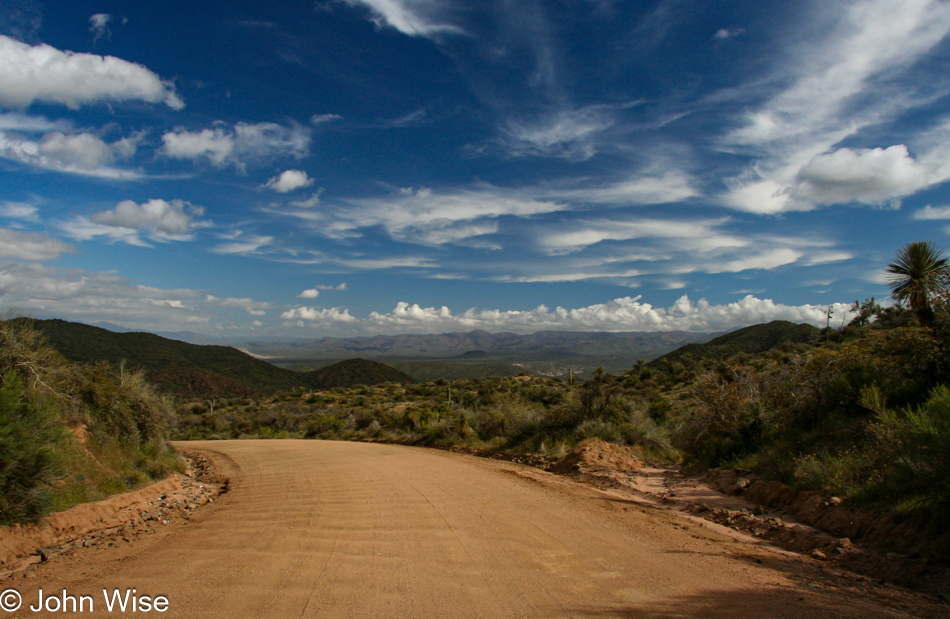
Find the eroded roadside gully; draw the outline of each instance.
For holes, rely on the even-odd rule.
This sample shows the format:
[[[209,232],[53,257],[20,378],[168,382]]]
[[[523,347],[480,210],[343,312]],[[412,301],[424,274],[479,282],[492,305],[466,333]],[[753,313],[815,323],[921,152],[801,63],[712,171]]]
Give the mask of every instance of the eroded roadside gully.
[[[880,584],[889,583],[935,595],[950,604],[950,564],[932,537],[933,532],[922,531],[911,522],[905,522],[895,515],[852,509],[839,498],[816,492],[797,491],[784,484],[759,479],[747,470],[706,470],[686,471],[680,466],[653,466],[645,464],[623,447],[592,439],[583,443],[559,462],[527,461],[522,462],[591,483],[602,488],[615,488],[634,495],[649,504],[677,512],[686,517],[702,519],[757,538],[782,549],[805,555],[817,561],[870,578]]]
[[[67,554],[82,548],[113,547],[130,543],[136,538],[187,520],[194,511],[215,501],[216,497],[227,491],[229,481],[220,464],[212,460],[208,453],[184,451],[181,455],[187,461],[186,473],[177,473],[149,486],[92,503],[78,505],[68,510],[50,515],[37,524],[27,524],[0,527],[0,580],[18,577],[31,578],[33,566],[50,560],[58,555]]]

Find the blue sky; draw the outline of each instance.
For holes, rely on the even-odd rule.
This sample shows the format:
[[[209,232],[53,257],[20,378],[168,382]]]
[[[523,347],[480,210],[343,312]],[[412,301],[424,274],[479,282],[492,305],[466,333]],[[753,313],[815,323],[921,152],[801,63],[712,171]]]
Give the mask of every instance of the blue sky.
[[[923,0],[859,0],[836,2],[539,1],[377,0],[162,3],[9,0],[0,7],[0,306],[29,314],[144,329],[255,337],[489,330],[715,331],[780,318],[823,325],[828,304],[839,322],[855,299],[889,296],[882,269],[902,244],[919,239],[950,246],[950,2]]]

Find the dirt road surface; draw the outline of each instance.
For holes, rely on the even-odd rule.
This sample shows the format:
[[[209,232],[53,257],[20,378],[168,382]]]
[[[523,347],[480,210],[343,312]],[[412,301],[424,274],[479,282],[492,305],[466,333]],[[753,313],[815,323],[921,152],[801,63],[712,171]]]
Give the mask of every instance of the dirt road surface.
[[[82,616],[108,615],[102,591],[135,589],[135,595],[169,600],[166,612],[131,613],[131,599],[125,615],[173,617],[491,617],[919,617],[913,607],[819,574],[807,559],[793,557],[721,535],[704,526],[565,478],[516,464],[405,446],[338,442],[277,440],[186,443],[186,449],[211,451],[232,478],[230,491],[183,523],[111,548],[93,549],[44,563],[26,577],[0,583],[2,589],[15,588],[24,600],[20,610],[0,617],[68,616],[73,609],[67,598],[66,612],[33,612],[41,587],[47,597],[90,595]]]

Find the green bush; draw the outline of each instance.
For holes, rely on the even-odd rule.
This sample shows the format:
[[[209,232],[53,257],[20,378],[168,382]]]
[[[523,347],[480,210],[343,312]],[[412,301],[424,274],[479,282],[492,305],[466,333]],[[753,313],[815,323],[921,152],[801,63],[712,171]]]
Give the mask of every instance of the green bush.
[[[51,501],[49,486],[63,474],[64,464],[60,449],[68,434],[55,407],[44,396],[26,393],[21,377],[14,371],[8,371],[3,377],[3,386],[0,390],[0,525],[35,519],[44,514]]]
[[[0,372],[3,382],[0,392],[0,522],[7,523],[35,520],[51,509],[65,509],[76,503],[97,500],[161,477],[183,467],[166,441],[173,410],[170,401],[156,392],[139,374],[105,364],[84,365],[70,364],[44,341],[26,319],[0,320]]]
[[[904,510],[919,513],[946,523],[950,521],[950,388],[943,385],[936,388],[926,402],[915,408],[898,412],[885,407],[879,395],[870,390],[865,393],[864,402],[878,410],[878,418],[871,428],[879,442],[885,474],[872,490],[901,505]]]

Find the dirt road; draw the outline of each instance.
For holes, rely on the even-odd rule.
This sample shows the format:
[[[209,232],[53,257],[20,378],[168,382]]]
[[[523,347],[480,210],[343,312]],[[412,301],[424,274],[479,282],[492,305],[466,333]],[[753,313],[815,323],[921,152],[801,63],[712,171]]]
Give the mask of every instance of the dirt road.
[[[19,612],[0,614],[13,617],[64,616],[69,612],[32,612],[40,588],[59,605],[63,596],[89,596],[83,617],[106,613],[103,591],[135,589],[135,595],[167,599],[167,610],[134,616],[195,617],[731,617],[916,617],[861,591],[838,586],[812,576],[806,562],[729,539],[699,525],[555,475],[513,464],[439,451],[388,445],[315,441],[274,441],[189,442],[186,448],[214,451],[232,475],[231,490],[215,503],[194,513],[190,522],[128,543],[53,561],[38,568],[33,576],[0,584],[0,589],[15,588],[24,600]]]

